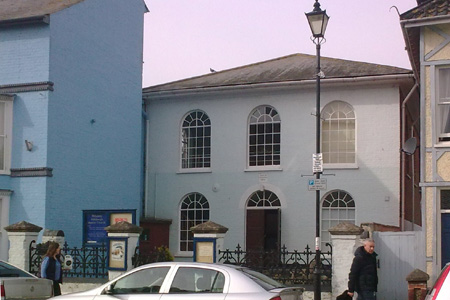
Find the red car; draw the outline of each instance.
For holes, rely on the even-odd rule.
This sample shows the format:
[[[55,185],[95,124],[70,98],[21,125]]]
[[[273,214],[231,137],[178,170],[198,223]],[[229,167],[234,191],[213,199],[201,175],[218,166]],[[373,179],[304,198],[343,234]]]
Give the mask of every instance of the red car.
[[[426,300],[443,300],[450,299],[450,275],[449,277],[450,269],[450,263],[447,263],[442,270],[440,274],[432,288],[427,295],[425,299]]]

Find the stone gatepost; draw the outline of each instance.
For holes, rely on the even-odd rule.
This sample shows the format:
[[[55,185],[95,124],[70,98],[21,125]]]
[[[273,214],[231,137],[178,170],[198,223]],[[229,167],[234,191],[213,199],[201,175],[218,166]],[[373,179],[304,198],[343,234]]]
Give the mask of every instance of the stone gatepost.
[[[426,273],[418,269],[416,269],[410,273],[406,278],[408,282],[408,300],[424,300],[427,292],[427,282],[429,279],[429,275]]]
[[[339,294],[348,289],[348,277],[356,248],[361,245],[361,241],[360,236],[364,230],[356,225],[347,222],[343,222],[329,229],[331,235],[332,247],[332,299],[336,298]]]
[[[133,268],[132,258],[138,245],[139,237],[143,229],[135,225],[125,221],[111,225],[105,228],[108,233],[107,247],[108,249],[108,256],[109,280],[111,280]]]
[[[36,242],[40,231],[43,228],[25,221],[22,221],[17,223],[10,225],[4,228],[7,232],[10,243],[9,254],[9,263],[18,267],[25,270],[29,270],[30,245],[32,241]]]
[[[223,250],[224,242],[224,238],[228,228],[210,221],[208,221],[190,228],[194,235],[193,242],[194,240],[194,261],[201,262],[213,263],[218,262],[219,258],[219,250]]]

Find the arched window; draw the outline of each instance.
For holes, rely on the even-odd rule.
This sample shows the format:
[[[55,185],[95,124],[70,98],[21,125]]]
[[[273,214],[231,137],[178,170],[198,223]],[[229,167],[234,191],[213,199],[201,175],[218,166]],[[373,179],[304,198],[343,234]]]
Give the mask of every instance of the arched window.
[[[201,168],[209,168],[211,165],[211,123],[207,114],[199,110],[188,113],[182,122],[181,139],[181,165],[182,169]]]
[[[331,242],[330,234],[328,230],[333,227],[345,221],[351,223],[355,224],[355,202],[351,195],[345,191],[341,190],[335,190],[328,193],[323,197],[321,217],[322,220],[321,225],[321,231],[322,249],[326,249],[324,244]]]
[[[248,164],[250,167],[257,166],[263,166],[280,165],[280,154],[281,122],[279,114],[272,106],[262,105],[254,109],[250,115],[248,123],[249,129],[249,136],[248,145],[249,157]]]
[[[351,164],[356,163],[356,117],[352,106],[346,102],[340,101],[333,101],[324,107],[321,114],[322,120],[322,146],[323,160],[324,164]]]
[[[262,191],[257,191],[252,194],[249,198],[247,204],[247,208],[258,207],[258,208],[263,207],[280,207],[281,205],[280,201],[277,195],[274,193],[268,190],[264,190]]]
[[[190,228],[205,222],[209,220],[209,204],[206,198],[202,194],[198,193],[191,193],[184,197],[180,205],[180,251],[193,251],[193,235]]]

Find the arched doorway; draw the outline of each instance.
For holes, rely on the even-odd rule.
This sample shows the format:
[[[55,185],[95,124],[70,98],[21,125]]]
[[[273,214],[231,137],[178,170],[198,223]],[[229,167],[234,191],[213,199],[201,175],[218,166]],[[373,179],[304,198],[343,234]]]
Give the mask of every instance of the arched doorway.
[[[281,226],[281,204],[277,195],[271,191],[267,190],[253,192],[247,200],[246,213],[247,217],[246,228],[246,251],[271,251],[280,249]]]

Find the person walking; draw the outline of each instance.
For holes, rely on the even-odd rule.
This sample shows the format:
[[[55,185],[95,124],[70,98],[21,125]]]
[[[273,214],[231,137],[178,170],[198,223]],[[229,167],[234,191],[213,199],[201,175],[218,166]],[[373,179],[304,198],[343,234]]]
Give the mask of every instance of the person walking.
[[[41,265],[41,277],[49,279],[53,281],[53,286],[54,296],[61,295],[60,283],[62,283],[62,265],[60,259],[59,260],[60,254],[60,247],[58,243],[51,241]]]
[[[348,287],[348,295],[353,297],[355,290],[358,295],[357,300],[376,300],[376,296],[378,281],[376,261],[377,254],[374,252],[375,244],[371,238],[364,241],[363,246],[358,247],[355,252],[355,256],[352,263],[349,276]]]

